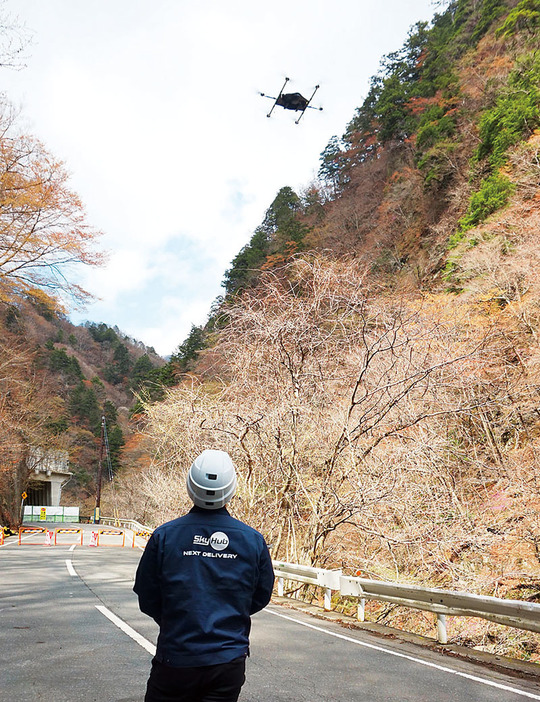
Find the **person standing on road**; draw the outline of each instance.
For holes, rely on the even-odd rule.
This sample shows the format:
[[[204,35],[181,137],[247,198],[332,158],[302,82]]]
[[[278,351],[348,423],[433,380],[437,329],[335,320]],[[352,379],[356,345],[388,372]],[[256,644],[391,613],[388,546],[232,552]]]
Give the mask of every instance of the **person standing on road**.
[[[232,498],[236,489],[236,472],[230,456],[225,451],[205,450],[193,462],[187,475],[187,491],[194,504],[189,513],[157,528],[150,538],[139,563],[133,588],[138,596],[140,610],[154,619],[160,627],[156,652],[147,686],[145,702],[237,702],[245,678],[245,661],[249,651],[250,616],[265,607],[270,601],[274,580],[273,568],[268,548],[262,535],[254,529],[230,516],[225,506]]]

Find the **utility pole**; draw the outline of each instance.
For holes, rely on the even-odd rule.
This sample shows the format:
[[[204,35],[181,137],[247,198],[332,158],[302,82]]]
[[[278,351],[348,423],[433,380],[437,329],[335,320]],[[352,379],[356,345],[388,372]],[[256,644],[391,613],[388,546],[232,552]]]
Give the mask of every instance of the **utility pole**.
[[[102,472],[102,466],[104,447],[105,423],[105,416],[102,416],[101,429],[101,438],[99,458],[98,469],[97,481],[96,498],[96,504],[94,512],[94,523],[99,525],[100,521],[100,506],[101,494]]]

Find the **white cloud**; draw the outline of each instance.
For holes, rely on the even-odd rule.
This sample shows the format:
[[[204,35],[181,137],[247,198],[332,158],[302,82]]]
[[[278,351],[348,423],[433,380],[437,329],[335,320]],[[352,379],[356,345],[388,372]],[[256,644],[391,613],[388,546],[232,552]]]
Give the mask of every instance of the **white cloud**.
[[[222,292],[220,282],[234,255],[248,240],[281,186],[305,187],[317,172],[319,155],[332,135],[341,134],[366,93],[370,76],[376,72],[381,55],[400,48],[412,23],[432,17],[432,0],[388,0],[384,3],[367,0],[275,0],[270,5],[246,0],[153,0],[95,0],[88,4],[67,0],[7,0],[8,7],[35,32],[27,68],[18,74],[2,74],[8,94],[16,104],[22,103],[28,125],[70,169],[73,186],[86,204],[90,223],[104,231],[103,246],[113,253],[107,267],[85,274],[82,283],[103,299],[89,307],[84,317],[111,324],[168,354],[186,337],[192,323],[203,323],[213,299]],[[322,84],[315,103],[324,105],[324,112],[308,112],[296,127],[293,114],[277,109],[270,120],[265,116],[271,103],[257,93],[277,94],[285,75],[291,77],[290,89],[308,95],[316,83]]]

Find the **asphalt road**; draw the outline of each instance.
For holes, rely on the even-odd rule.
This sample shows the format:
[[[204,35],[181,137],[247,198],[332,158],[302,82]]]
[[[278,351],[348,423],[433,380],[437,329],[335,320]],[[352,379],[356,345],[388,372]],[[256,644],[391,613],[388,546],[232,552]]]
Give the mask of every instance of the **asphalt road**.
[[[17,545],[17,538],[12,536],[0,550],[0,702],[93,702],[142,702],[158,627],[138,610],[136,598],[132,591],[133,578],[141,552],[138,548],[89,547]],[[540,698],[540,685],[506,676],[469,662],[452,659],[410,643],[383,640],[363,631],[345,629],[334,623],[319,620],[302,613],[272,605],[253,618],[251,655],[247,668],[247,680],[240,698],[241,702],[506,702]]]

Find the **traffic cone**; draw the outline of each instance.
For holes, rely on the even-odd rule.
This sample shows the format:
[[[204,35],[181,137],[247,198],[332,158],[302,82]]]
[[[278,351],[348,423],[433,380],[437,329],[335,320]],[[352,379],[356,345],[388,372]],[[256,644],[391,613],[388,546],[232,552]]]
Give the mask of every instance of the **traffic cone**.
[[[97,547],[98,545],[98,532],[92,531],[91,539],[90,542],[89,546],[93,547]]]
[[[45,541],[44,545],[47,546],[52,546],[53,544],[52,540],[54,533],[53,531],[47,530],[46,529],[45,537]]]

